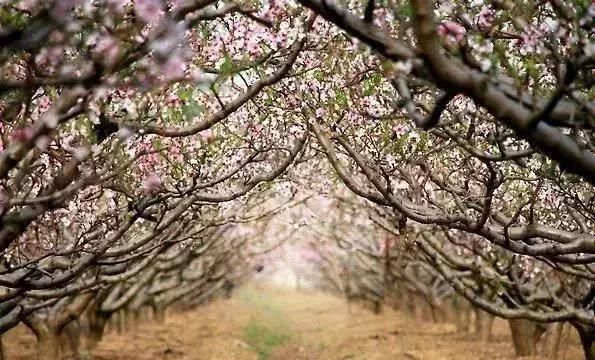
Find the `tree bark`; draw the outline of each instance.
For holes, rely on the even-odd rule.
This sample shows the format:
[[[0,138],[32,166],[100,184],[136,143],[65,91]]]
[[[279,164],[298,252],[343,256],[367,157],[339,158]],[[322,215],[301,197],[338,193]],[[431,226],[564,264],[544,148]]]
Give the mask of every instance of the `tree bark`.
[[[422,321],[432,321],[433,317],[429,305],[422,299],[416,296],[412,296],[410,299],[411,312],[417,320]]]
[[[456,327],[458,333],[468,333],[470,329],[471,315],[471,308],[470,304],[463,299],[456,296],[452,304],[452,310]]]
[[[537,355],[537,343],[544,330],[542,325],[534,321],[523,319],[510,319],[508,320],[516,355],[519,356],[532,356]]]
[[[60,360],[60,341],[57,335],[47,332],[46,334],[40,335],[37,339],[37,360]]]
[[[62,331],[59,336],[60,342],[60,350],[61,354],[65,354],[71,351],[73,358],[80,358],[81,352],[81,342],[83,335],[83,331],[80,321],[76,320],[78,321],[73,321],[66,325]]]
[[[154,316],[155,320],[158,324],[162,324],[165,322],[166,314],[165,308],[157,306],[155,307],[154,308]]]
[[[4,360],[4,352],[3,339],[1,333],[0,335],[0,360]]]
[[[126,330],[126,312],[123,308],[116,313],[117,321],[116,326],[118,335],[119,334],[123,334]]]
[[[560,322],[556,322],[548,325],[541,350],[541,355],[549,359],[553,360],[557,360],[561,341],[562,334],[565,324],[566,323]]]
[[[585,358],[585,360],[595,360],[595,346],[594,342],[595,338],[595,328],[581,324],[575,323],[573,324],[578,331]]]
[[[487,342],[491,340],[492,335],[492,331],[494,316],[480,309],[475,308],[475,312],[476,316],[475,327],[475,332],[481,342]]]
[[[97,311],[89,311],[84,318],[80,319],[79,336],[80,340],[79,345],[79,350],[77,355],[78,359],[92,359],[92,350],[95,349],[98,344],[102,339],[106,329],[109,320],[107,316]]]
[[[377,300],[373,302],[373,310],[374,314],[380,314],[382,311],[382,302],[378,300]]]
[[[443,304],[438,301],[432,301],[429,305],[430,312],[431,316],[433,322],[438,323],[442,323],[446,322],[448,317],[447,314],[444,304]]]
[[[470,328],[470,322],[471,314],[469,310],[466,310],[461,312],[457,318],[456,328],[458,333],[463,333],[465,334],[469,332]]]

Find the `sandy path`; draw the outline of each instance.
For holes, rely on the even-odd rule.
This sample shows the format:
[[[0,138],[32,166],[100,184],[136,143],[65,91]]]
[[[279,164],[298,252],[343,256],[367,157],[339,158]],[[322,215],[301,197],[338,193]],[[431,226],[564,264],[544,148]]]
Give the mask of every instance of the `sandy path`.
[[[328,295],[317,293],[271,290],[267,288],[248,288],[240,291],[230,300],[218,301],[190,312],[169,315],[164,325],[149,321],[139,324],[137,330],[120,335],[114,332],[108,334],[94,353],[96,359],[129,360],[133,359],[238,360],[266,359],[275,360],[334,359],[396,360],[489,359],[501,360],[514,358],[506,324],[502,321],[496,322],[494,341],[488,344],[482,344],[473,340],[472,336],[456,334],[453,325],[417,322],[397,312],[387,309],[379,316],[354,306],[349,313],[345,301]],[[8,359],[34,359],[34,340],[25,328],[18,328],[5,335],[5,347]],[[582,358],[575,345],[568,345],[562,359],[569,360]]]

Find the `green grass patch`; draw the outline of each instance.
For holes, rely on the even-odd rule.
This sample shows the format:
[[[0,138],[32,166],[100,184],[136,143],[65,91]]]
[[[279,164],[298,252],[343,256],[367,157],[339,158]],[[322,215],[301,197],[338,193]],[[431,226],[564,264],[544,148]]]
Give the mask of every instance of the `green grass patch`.
[[[259,359],[266,360],[271,354],[275,347],[282,345],[288,341],[290,337],[286,334],[278,329],[274,329],[260,324],[253,320],[244,328],[244,339],[258,355]]]

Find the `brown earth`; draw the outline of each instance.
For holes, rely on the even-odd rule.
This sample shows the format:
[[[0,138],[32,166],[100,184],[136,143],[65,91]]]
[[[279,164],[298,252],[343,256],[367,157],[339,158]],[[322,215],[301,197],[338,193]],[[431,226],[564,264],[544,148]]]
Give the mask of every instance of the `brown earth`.
[[[138,359],[249,360],[267,359],[272,360],[340,359],[385,360],[438,360],[515,359],[507,325],[503,320],[496,321],[493,342],[483,344],[473,339],[473,335],[456,333],[453,324],[438,324],[417,321],[401,313],[387,309],[379,316],[353,305],[350,310],[342,299],[321,293],[286,291],[262,287],[241,289],[231,300],[219,300],[192,311],[169,315],[163,325],[149,320],[138,324],[136,330],[121,334],[110,332],[93,353],[95,359],[126,360]],[[8,359],[35,359],[35,339],[25,327],[19,327],[4,335],[5,351]],[[565,330],[560,359],[571,360],[582,358],[572,330]]]

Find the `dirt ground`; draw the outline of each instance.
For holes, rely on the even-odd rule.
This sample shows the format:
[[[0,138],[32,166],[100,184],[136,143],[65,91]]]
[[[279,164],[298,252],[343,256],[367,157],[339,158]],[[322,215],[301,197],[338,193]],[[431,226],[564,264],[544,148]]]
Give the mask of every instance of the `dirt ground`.
[[[496,321],[494,331],[494,340],[486,345],[474,340],[472,335],[456,334],[454,325],[419,322],[403,314],[387,309],[381,314],[377,315],[355,306],[349,310],[344,300],[325,294],[250,287],[239,291],[230,300],[219,300],[190,312],[170,314],[163,325],[148,321],[138,324],[137,329],[120,335],[110,331],[93,354],[95,359],[118,360],[144,359],[225,360],[304,360],[308,359],[373,360],[403,359],[438,360],[515,359],[507,324],[503,321]],[[35,342],[33,337],[25,327],[17,327],[4,336],[6,359],[34,359]],[[573,330],[565,330],[560,359],[571,360],[583,358],[575,341]]]

